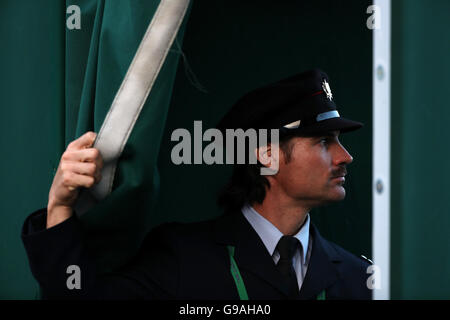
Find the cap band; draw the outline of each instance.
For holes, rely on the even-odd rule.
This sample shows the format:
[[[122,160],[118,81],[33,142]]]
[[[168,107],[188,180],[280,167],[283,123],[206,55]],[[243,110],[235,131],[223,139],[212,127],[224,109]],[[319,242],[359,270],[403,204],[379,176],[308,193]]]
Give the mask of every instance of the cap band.
[[[328,119],[340,117],[338,111],[334,110],[335,111],[330,111],[318,114],[316,118],[316,120],[317,122],[326,120]]]

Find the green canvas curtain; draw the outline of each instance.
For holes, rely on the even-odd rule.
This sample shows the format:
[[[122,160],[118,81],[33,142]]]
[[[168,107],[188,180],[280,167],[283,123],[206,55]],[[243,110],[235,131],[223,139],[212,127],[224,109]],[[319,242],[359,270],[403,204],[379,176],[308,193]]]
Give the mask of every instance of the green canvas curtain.
[[[149,213],[155,203],[159,185],[156,163],[179,58],[177,47],[181,42],[183,31],[181,31],[175,44],[175,48],[169,53],[147,101],[135,126],[119,161],[112,193],[90,211],[81,217],[91,239],[90,243],[94,252],[103,252],[98,257],[101,267],[115,268],[135,253],[144,235],[149,229]],[[66,114],[66,143],[89,130],[98,132],[142,38],[160,1],[104,1],[80,1],[79,8],[88,8],[86,19],[91,19],[93,26],[89,36],[66,30],[66,106],[71,114]],[[80,79],[78,60],[81,56],[86,62],[84,75]],[[69,50],[76,47],[75,53]]]
[[[89,130],[98,132],[147,28],[160,1],[134,0],[54,0],[32,1],[5,0],[0,2],[1,76],[1,146],[10,146],[8,152],[2,153],[1,215],[13,214],[17,217],[6,219],[14,224],[2,224],[0,298],[16,297],[31,298],[22,289],[34,281],[30,279],[22,248],[16,242],[20,234],[20,227],[25,217],[33,211],[46,205],[48,191],[60,157],[68,143]],[[159,184],[157,160],[169,105],[187,19],[187,15],[124,149],[117,168],[112,193],[103,201],[81,217],[88,236],[88,245],[94,254],[101,271],[117,268],[136,253],[142,239],[150,227],[149,218],[158,194]],[[81,29],[68,29],[65,21],[72,16],[72,12],[66,14],[66,8],[72,5],[79,6],[81,15]],[[28,275],[24,279],[8,280],[14,272]],[[14,246],[7,248],[7,242],[14,238]]]

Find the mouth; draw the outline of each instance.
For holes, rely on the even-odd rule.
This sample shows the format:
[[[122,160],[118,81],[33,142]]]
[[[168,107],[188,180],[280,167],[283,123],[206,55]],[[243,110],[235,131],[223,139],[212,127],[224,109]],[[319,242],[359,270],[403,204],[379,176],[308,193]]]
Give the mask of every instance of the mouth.
[[[333,181],[335,181],[343,183],[345,182],[345,175],[338,175],[340,176],[335,176],[330,179]]]

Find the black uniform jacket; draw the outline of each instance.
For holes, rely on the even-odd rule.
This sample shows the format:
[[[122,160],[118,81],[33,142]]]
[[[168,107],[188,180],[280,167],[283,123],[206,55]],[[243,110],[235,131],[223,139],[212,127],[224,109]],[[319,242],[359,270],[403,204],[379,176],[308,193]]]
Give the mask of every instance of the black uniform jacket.
[[[184,299],[225,299],[230,300],[239,299],[237,288],[230,271],[230,258],[227,246],[235,246],[234,257],[250,299],[288,299],[287,291],[270,255],[256,232],[240,212],[226,214],[214,220],[189,224],[171,223],[156,228],[147,235],[137,256],[121,269],[109,274],[98,274],[84,242],[82,226],[75,216],[49,229],[45,229],[46,223],[46,209],[34,213],[26,219],[22,232],[22,238],[29,260],[31,270],[41,287],[43,298],[52,299]],[[371,299],[371,293],[366,284],[368,276],[367,271],[368,263],[321,237],[316,227],[311,224],[310,231],[312,235],[312,252],[306,275],[300,291],[299,299],[315,299],[325,291],[325,299]],[[72,265],[80,267],[81,289],[68,289],[67,283],[73,273],[67,268]]]

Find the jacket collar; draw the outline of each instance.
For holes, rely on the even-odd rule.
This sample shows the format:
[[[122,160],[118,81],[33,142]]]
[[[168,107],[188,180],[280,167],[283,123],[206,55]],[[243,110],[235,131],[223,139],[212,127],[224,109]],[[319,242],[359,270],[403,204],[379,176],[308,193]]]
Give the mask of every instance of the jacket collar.
[[[218,243],[225,245],[231,245],[235,247],[235,259],[239,269],[245,270],[254,274],[271,285],[287,297],[288,297],[288,290],[271,257],[258,235],[240,211],[228,213],[218,218],[215,225],[215,238]],[[312,250],[307,272],[300,291],[300,299],[311,299],[328,287],[338,279],[338,273],[334,264],[342,259],[320,234],[317,229],[311,222],[310,229],[312,236]]]

